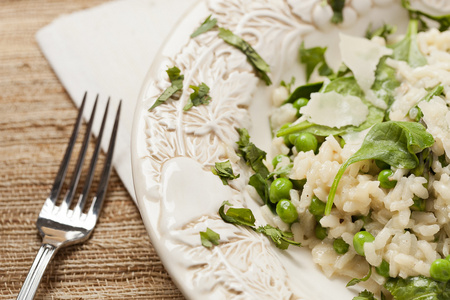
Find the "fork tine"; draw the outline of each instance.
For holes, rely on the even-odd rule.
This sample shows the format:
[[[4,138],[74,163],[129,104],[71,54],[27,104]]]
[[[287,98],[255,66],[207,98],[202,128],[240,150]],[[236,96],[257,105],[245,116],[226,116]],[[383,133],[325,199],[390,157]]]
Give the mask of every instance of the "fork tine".
[[[75,193],[78,185],[81,174],[82,168],[88,147],[91,134],[92,125],[94,120],[98,99],[98,95],[97,95],[91,114],[84,136],[82,146],[80,151],[78,157],[74,171],[70,183],[69,188],[66,193],[61,207],[68,208],[73,199]]]
[[[61,190],[68,168],[69,163],[72,152],[75,144],[76,138],[78,134],[82,118],[82,116],[86,100],[87,92],[85,92],[74,127],[67,147],[62,161],[61,163],[48,199],[50,199],[54,205]]]
[[[95,197],[90,208],[89,214],[93,214],[94,216],[98,217],[103,204],[104,196],[105,196],[108,183],[112,166],[112,162],[113,154],[115,146],[115,142],[117,134],[120,115],[122,100],[120,100],[117,110],[113,128],[110,139],[107,155],[100,180],[97,192]]]
[[[108,112],[109,108],[110,98],[108,99],[105,110],[97,140],[94,152],[91,159],[87,177],[85,183],[75,210],[81,212],[85,205],[86,201],[93,179],[95,167],[97,162],[101,147],[101,142]]]

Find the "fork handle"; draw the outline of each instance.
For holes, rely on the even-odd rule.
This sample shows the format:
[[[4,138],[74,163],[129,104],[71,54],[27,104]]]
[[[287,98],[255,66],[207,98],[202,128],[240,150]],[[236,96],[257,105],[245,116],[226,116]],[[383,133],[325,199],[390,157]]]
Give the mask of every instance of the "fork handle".
[[[17,300],[28,300],[34,299],[37,289],[40,283],[44,273],[49,263],[57,251],[58,247],[47,243],[43,243],[40,248],[32,265],[26,278],[18,295]]]

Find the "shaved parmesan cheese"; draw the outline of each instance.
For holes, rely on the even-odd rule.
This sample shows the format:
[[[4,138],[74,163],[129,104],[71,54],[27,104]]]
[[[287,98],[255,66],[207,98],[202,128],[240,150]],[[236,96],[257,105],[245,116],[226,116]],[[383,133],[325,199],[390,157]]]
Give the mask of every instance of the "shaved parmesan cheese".
[[[320,125],[324,125],[330,127],[334,127],[338,128],[349,125],[358,126],[362,124],[366,119],[369,112],[368,108],[359,97],[348,95],[342,95],[334,91],[326,93],[315,93],[311,94],[311,99],[308,104],[300,109],[300,113],[310,122]]]
[[[376,42],[360,37],[351,36],[340,33],[340,41],[339,45],[343,63],[352,71],[358,84],[365,93],[367,95],[375,80],[375,71],[381,57],[392,54],[392,50],[385,47]]]

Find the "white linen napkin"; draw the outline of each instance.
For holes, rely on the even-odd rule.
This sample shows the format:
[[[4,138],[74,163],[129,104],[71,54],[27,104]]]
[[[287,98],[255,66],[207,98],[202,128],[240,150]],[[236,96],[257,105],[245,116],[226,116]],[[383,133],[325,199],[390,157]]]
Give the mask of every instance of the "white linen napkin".
[[[193,0],[117,0],[92,8],[59,17],[51,23],[37,32],[36,38],[44,55],[74,102],[78,108],[86,90],[88,94],[84,117],[87,121],[96,95],[99,94],[99,100],[96,119],[94,123],[94,135],[97,135],[102,113],[108,97],[111,97],[111,108],[115,111],[120,99],[123,99],[121,117],[113,164],[119,176],[136,203],[132,178],[130,140],[135,105],[145,76],[158,50],[180,17],[197,1]],[[112,112],[104,130],[107,138],[112,127]],[[105,150],[109,139],[103,139],[102,146]]]

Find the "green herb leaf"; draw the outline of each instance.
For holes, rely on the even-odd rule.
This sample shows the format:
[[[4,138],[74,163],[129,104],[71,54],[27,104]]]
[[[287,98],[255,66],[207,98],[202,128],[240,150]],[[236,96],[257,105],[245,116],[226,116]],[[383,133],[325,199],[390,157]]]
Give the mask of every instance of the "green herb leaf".
[[[258,194],[266,205],[270,205],[272,201],[269,201],[269,184],[266,179],[262,177],[260,173],[255,173],[249,178],[249,182],[248,184],[254,187]]]
[[[418,24],[418,20],[410,20],[407,33],[403,39],[399,42],[389,47],[393,49],[392,58],[396,60],[406,61],[410,66],[414,68],[425,65],[427,64],[427,60],[420,51],[418,45],[417,40]]]
[[[221,217],[225,222],[237,225],[250,226],[254,226],[255,224],[255,218],[251,210],[247,208],[237,208],[229,207],[226,213],[225,212],[225,205],[229,206],[233,206],[227,201],[225,201],[219,209],[219,214]]]
[[[424,12],[412,9],[409,0],[402,0],[402,4],[409,12],[411,17],[415,19],[418,19],[421,23],[425,25],[425,29],[427,27],[424,21],[419,18],[421,17],[425,17],[429,19],[439,23],[440,27],[439,28],[440,31],[446,31],[450,26],[450,15],[446,15],[436,16],[428,14]]]
[[[286,87],[285,88],[289,91],[287,92],[291,93],[291,87],[295,84],[295,80],[296,80],[294,76],[292,76],[290,81],[291,82],[287,83],[283,80],[280,82],[280,86]]]
[[[288,103],[292,103],[296,100],[300,98],[304,98],[309,99],[311,94],[317,92],[322,88],[323,84],[323,82],[317,82],[315,83],[309,83],[298,87],[292,92],[284,103],[284,104]]]
[[[207,248],[211,248],[214,245],[219,245],[219,243],[220,235],[209,228],[207,228],[205,232],[200,232],[200,236],[202,245]]]
[[[227,43],[237,48],[243,52],[246,56],[248,61],[253,67],[258,77],[260,77],[268,86],[272,83],[268,75],[266,74],[270,72],[270,67],[252,47],[244,40],[240,37],[234,34],[230,30],[223,28],[219,28],[219,37],[221,38]]]
[[[208,31],[214,27],[217,23],[217,19],[215,18],[211,18],[211,15],[209,15],[205,21],[192,33],[190,37],[193,38],[199,35]]]
[[[290,164],[280,167],[275,170],[268,175],[268,178],[271,179],[275,177],[281,177],[285,176],[285,177],[289,175],[293,167],[293,165],[291,162]]]
[[[374,30],[372,30],[372,23],[370,23],[369,26],[366,31],[365,37],[370,40],[371,39],[376,36],[381,37],[386,40],[387,40],[387,37],[395,32],[397,28],[394,26],[388,24],[384,24],[384,25]]]
[[[289,232],[285,232],[280,230],[280,229],[273,227],[270,225],[264,225],[266,226],[261,226],[255,229],[255,231],[263,234],[269,237],[270,237],[277,247],[284,250],[288,248],[289,245],[301,246],[301,243],[296,242],[292,240],[293,236],[293,234]]]
[[[331,7],[333,11],[333,15],[331,21],[331,22],[336,24],[344,22],[343,21],[343,9],[345,5],[345,0],[327,0],[328,3]]]
[[[180,69],[175,66],[171,68],[170,68],[166,71],[172,84],[158,97],[154,104],[150,107],[149,111],[165,102],[168,99],[183,88],[183,83],[184,77],[185,76],[180,74]]]
[[[206,105],[210,102],[211,98],[208,94],[208,93],[210,89],[205,83],[201,83],[198,87],[196,86],[190,85],[189,87],[194,90],[194,92],[190,94],[190,98],[189,98],[187,103],[183,109],[185,112],[194,106],[198,106],[204,104]]]
[[[319,75],[324,76],[329,76],[333,74],[333,70],[327,65],[325,58],[326,47],[315,47],[306,49],[304,46],[304,42],[302,42],[299,52],[300,62],[306,65],[306,81],[308,82],[311,75],[317,66]]]
[[[358,296],[355,297],[351,300],[376,300],[373,293],[367,290],[363,290],[365,291],[360,292]]]
[[[372,273],[372,267],[369,266],[369,271],[367,275],[366,275],[362,278],[354,278],[347,283],[346,287],[354,286],[355,285],[361,282],[367,281],[370,277]]]
[[[219,176],[222,181],[224,185],[228,185],[228,180],[236,179],[240,177],[240,174],[234,175],[233,170],[231,164],[229,160],[226,160],[228,161],[215,163],[215,168],[211,168],[213,169],[211,170],[215,175]]]
[[[445,282],[441,282],[422,276],[415,277],[411,277],[404,279],[399,277],[395,278],[389,278],[385,284],[385,288],[393,295],[396,300],[441,300],[450,299],[450,281]]]
[[[262,150],[257,147],[250,141],[250,137],[246,129],[242,128],[243,129],[236,129],[239,133],[240,137],[239,141],[237,142],[238,146],[238,155],[242,157],[247,164],[257,173],[259,173],[265,179],[269,173],[268,168],[264,165],[263,161],[266,157],[266,152]]]
[[[412,169],[416,167],[419,162],[416,154],[424,149],[432,146],[434,142],[433,136],[427,132],[424,126],[418,123],[412,122],[402,122],[390,121],[387,122],[375,124],[367,134],[360,149],[345,162],[342,165],[338,171],[332,185],[329,193],[325,211],[326,216],[330,213],[333,204],[334,198],[339,182],[347,167],[352,164],[359,161],[371,159],[377,159],[397,168],[403,168]]]

